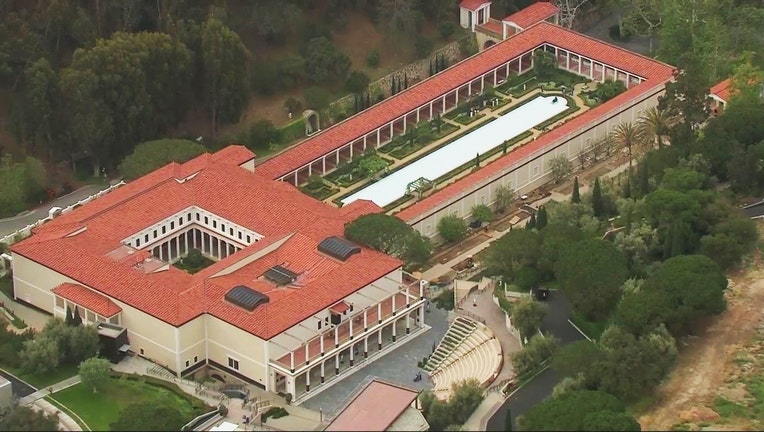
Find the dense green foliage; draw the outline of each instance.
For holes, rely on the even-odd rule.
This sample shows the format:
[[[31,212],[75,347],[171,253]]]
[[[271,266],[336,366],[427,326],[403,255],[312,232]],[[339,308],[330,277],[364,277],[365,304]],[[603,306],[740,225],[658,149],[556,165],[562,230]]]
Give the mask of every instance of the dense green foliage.
[[[61,365],[71,364],[76,365],[82,361],[97,355],[99,348],[99,341],[97,329],[93,326],[71,325],[60,319],[50,318],[43,330],[32,339],[23,342],[23,348],[20,354],[21,366],[28,371],[38,373],[45,373],[56,369]]]
[[[149,141],[139,144],[134,148],[133,152],[122,161],[119,166],[119,171],[127,181],[140,177],[161,167],[168,163],[173,162],[183,163],[205,152],[205,147],[201,144],[193,141],[178,139],[164,139],[162,140]]]
[[[6,154],[0,157],[0,217],[6,217],[14,215],[24,210],[27,206],[37,204],[39,200],[43,199],[49,182],[45,168],[39,160],[29,157],[20,162],[12,160],[11,156]]]
[[[455,243],[464,239],[468,233],[468,226],[462,218],[454,214],[443,216],[438,222],[437,227],[438,234],[448,243]]]
[[[599,391],[580,390],[568,392],[558,397],[549,399],[534,407],[518,420],[522,430],[552,431],[561,430],[624,431],[637,431],[642,430],[636,420],[625,414],[625,405],[612,395]]]
[[[430,430],[449,430],[450,427],[463,425],[480,404],[483,398],[483,389],[479,382],[474,379],[453,383],[452,395],[447,402],[442,401],[438,399],[429,391],[424,392],[420,397],[421,409],[430,426]]]
[[[423,236],[397,217],[379,213],[375,213],[361,216],[346,225],[344,235],[350,240],[404,260],[409,265],[419,265],[425,263],[432,253],[433,247],[429,239]]]
[[[47,431],[58,431],[59,420],[55,414],[48,414],[42,410],[35,410],[26,406],[15,405],[0,411],[0,431],[28,432]]]

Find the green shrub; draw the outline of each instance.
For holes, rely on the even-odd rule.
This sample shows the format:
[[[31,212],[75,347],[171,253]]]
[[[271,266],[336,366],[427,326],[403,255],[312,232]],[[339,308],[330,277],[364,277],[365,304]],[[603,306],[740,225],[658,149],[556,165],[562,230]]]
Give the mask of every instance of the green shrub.
[[[288,411],[282,407],[270,407],[266,412],[262,414],[262,422],[266,422],[268,418],[278,419],[279,418],[285,417],[289,415]]]
[[[374,68],[378,67],[380,63],[380,56],[379,52],[377,48],[373,48],[367,55],[366,58],[366,63],[368,67]]]
[[[424,58],[428,56],[432,51],[434,47],[433,41],[429,37],[420,36],[415,42],[415,51],[418,58]]]
[[[453,22],[448,21],[442,23],[438,26],[438,30],[442,39],[446,40],[450,38],[454,34],[456,27]]]

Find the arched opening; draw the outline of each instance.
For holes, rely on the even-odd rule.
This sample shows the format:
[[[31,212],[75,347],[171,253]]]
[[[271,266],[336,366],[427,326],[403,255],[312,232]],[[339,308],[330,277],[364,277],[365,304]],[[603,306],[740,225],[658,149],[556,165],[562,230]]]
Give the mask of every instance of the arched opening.
[[[496,42],[492,40],[488,40],[484,43],[483,48],[484,50],[489,48],[492,46],[496,45]]]

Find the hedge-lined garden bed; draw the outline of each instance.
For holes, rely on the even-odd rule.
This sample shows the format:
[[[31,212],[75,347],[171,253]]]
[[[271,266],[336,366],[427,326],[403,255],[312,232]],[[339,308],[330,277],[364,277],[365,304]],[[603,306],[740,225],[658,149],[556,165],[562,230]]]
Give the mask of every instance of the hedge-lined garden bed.
[[[367,178],[374,173],[382,170],[394,162],[380,156],[374,151],[372,151],[355,158],[351,161],[340,164],[337,169],[324,177],[324,179],[342,187],[349,187]],[[318,189],[318,181],[314,187],[314,189]]]
[[[572,98],[566,95],[554,95],[560,97],[564,97],[568,104],[568,108],[564,111],[545,121],[533,127],[535,129],[542,132],[546,129],[573,113],[577,112],[580,108],[575,102]]]

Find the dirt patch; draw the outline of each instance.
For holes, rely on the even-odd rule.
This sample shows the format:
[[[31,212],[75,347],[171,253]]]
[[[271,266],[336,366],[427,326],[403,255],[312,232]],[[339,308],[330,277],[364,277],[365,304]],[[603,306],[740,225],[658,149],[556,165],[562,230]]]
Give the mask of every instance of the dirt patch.
[[[728,309],[725,313],[710,320],[710,324],[700,333],[699,337],[680,344],[681,352],[677,366],[664,384],[657,391],[657,403],[643,414],[639,420],[643,430],[668,430],[674,426],[687,422],[681,415],[695,409],[712,406],[726,382],[736,381],[740,374],[741,367],[738,363],[746,364],[735,354],[752,339],[762,319],[762,305],[764,301],[764,263],[758,250],[747,270],[731,275],[730,280],[730,288],[727,293]],[[764,232],[764,224],[758,224],[760,235]],[[742,429],[745,424],[736,425],[736,429]]]
[[[461,254],[491,239],[491,236],[481,232],[472,235],[458,244],[453,246],[438,253],[430,262],[436,262],[442,264],[447,262],[455,258]]]

